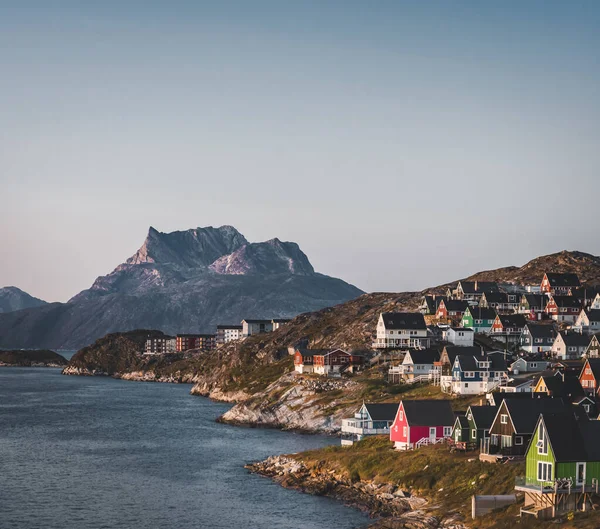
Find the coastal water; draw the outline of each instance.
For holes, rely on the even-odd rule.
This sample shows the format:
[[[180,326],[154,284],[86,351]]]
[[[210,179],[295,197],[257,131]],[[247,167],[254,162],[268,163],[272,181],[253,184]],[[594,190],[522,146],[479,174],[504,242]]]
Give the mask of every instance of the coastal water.
[[[368,521],[365,516],[334,501],[284,489],[267,479],[250,474],[242,467],[245,463],[265,458],[270,454],[290,453],[338,442],[334,439],[259,429],[238,428],[215,423],[215,419],[229,407],[189,395],[190,386],[128,382],[105,378],[62,376],[57,369],[31,368],[0,368],[0,529],[86,529],[139,528],[184,529],[190,528],[297,529],[353,528],[366,526]]]

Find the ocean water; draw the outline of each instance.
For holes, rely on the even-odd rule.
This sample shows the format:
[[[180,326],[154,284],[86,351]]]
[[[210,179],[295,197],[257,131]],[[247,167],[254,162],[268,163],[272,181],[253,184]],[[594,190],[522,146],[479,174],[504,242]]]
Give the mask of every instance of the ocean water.
[[[32,529],[191,528],[296,529],[355,528],[368,526],[368,519],[362,514],[327,498],[315,497],[284,489],[267,479],[247,473],[242,465],[274,454],[290,453],[339,442],[335,439],[268,430],[233,427],[214,422],[229,406],[189,395],[190,386],[128,382],[105,378],[61,376],[59,369],[29,368],[0,368],[0,529]]]

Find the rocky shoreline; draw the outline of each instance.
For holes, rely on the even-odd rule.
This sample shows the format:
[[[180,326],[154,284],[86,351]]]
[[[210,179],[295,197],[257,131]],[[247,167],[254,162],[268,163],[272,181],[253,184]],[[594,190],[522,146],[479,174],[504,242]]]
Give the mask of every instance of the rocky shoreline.
[[[414,496],[393,484],[385,484],[361,480],[351,480],[322,465],[309,467],[299,460],[286,456],[273,456],[263,461],[247,465],[246,468],[251,472],[272,479],[283,487],[300,491],[305,493],[331,497],[368,514],[377,521],[369,527],[373,529],[467,529],[461,517],[457,514],[442,518],[429,512],[429,503],[427,499]]]

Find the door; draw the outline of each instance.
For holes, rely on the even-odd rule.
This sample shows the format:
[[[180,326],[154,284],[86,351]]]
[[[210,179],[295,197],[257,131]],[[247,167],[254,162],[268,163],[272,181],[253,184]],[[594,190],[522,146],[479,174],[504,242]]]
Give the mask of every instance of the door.
[[[434,427],[430,427],[429,438],[430,436],[430,441],[431,443],[435,443],[436,439],[436,428]]]
[[[577,462],[576,473],[576,484],[579,485],[584,485],[586,481],[586,463],[584,462],[579,462],[578,464]]]

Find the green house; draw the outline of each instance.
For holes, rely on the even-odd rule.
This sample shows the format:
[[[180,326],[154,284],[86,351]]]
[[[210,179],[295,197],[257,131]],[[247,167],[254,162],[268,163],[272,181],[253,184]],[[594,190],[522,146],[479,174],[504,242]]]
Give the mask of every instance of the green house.
[[[521,513],[534,514],[539,517],[553,517],[559,512],[575,510],[586,510],[592,506],[590,493],[597,493],[600,480],[600,421],[589,420],[581,414],[566,411],[558,413],[540,415],[526,453],[526,476],[518,480],[516,489],[525,492],[525,504]]]
[[[473,329],[475,333],[489,333],[493,323],[497,315],[496,310],[492,308],[472,307],[468,307],[463,314],[461,322],[462,327]]]
[[[453,427],[452,440],[462,448],[478,449],[483,438],[489,437],[489,431],[498,410],[498,406],[470,406],[464,416],[458,416]]]

